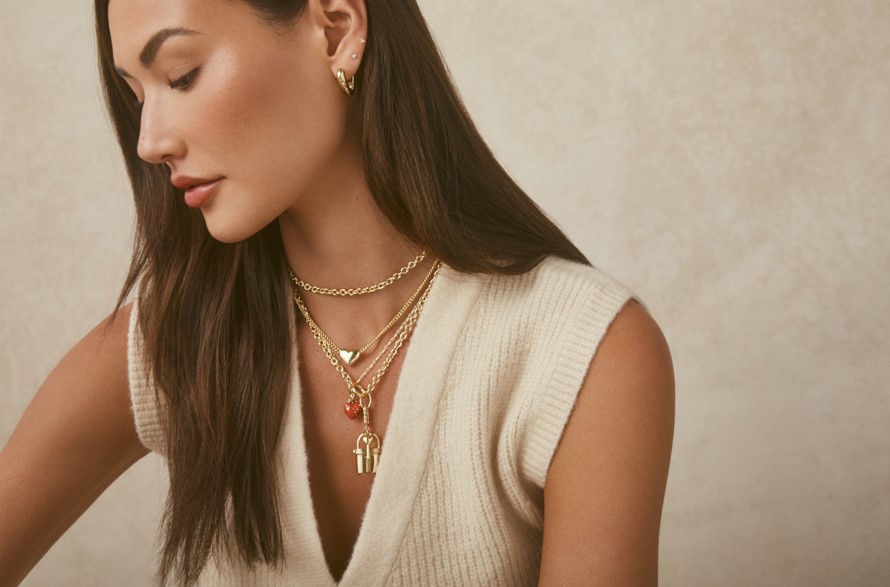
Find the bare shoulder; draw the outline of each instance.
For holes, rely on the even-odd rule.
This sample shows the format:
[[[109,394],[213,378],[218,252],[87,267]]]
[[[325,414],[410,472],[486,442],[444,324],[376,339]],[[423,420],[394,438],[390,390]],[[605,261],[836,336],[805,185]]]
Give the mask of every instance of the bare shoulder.
[[[138,439],[130,407],[127,367],[127,338],[131,308],[127,306],[98,324],[71,349],[53,370],[35,395],[0,455],[0,525],[4,530],[0,535],[0,576],[21,578],[112,481],[147,452]]]
[[[673,434],[674,408],[674,380],[669,348],[660,328],[642,306],[632,300],[614,319],[593,359],[547,476],[545,487],[545,523],[540,584],[576,584],[583,576],[585,584],[642,586],[657,584],[658,537]]]

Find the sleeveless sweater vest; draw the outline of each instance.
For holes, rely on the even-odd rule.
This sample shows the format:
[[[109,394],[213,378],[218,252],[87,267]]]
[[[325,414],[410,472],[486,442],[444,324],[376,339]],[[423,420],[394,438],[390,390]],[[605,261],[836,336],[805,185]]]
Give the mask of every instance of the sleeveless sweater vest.
[[[467,275],[443,265],[412,335],[399,379],[379,466],[351,561],[339,583],[332,578],[324,557],[310,494],[297,363],[293,361],[290,393],[279,450],[285,561],[279,569],[211,562],[202,576],[203,585],[262,586],[297,585],[301,586],[536,585],[542,548],[543,492],[547,472],[593,356],[611,321],[633,295],[624,287],[597,269],[550,257],[533,270],[520,276]],[[132,405],[139,437],[148,449],[164,454],[164,408],[158,406],[149,369],[143,361],[135,304],[130,325],[128,356]]]

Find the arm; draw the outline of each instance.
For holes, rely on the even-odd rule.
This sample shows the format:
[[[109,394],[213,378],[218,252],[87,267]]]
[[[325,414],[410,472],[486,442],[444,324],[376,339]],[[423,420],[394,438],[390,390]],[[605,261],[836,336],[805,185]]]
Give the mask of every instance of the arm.
[[[602,341],[590,368],[548,472],[544,488],[545,516],[540,585],[655,586],[658,580],[658,537],[673,434],[674,404],[674,382],[669,350],[659,327],[639,304],[631,302],[619,313]]]
[[[138,439],[130,406],[127,373],[127,335],[130,306],[125,306],[113,320],[109,317],[90,332],[62,359],[38,391],[0,455],[0,556],[0,583],[16,585],[65,531],[118,476],[148,452]]]

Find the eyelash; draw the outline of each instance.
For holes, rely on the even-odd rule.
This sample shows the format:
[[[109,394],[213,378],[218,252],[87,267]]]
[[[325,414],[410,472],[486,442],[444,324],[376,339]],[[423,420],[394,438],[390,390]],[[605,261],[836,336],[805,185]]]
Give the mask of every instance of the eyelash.
[[[170,88],[182,91],[187,91],[191,86],[200,71],[200,67],[194,69],[177,79],[170,81],[168,84]],[[137,112],[141,113],[143,107],[143,103],[135,99],[132,104]]]
[[[200,68],[196,68],[181,77],[169,82],[169,88],[185,91],[190,87],[200,70]]]

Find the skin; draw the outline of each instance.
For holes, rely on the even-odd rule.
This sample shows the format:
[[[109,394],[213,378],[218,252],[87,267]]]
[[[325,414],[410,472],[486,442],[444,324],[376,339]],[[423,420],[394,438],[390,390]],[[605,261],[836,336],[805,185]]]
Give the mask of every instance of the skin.
[[[674,378],[668,346],[657,324],[639,304],[631,301],[613,321],[593,360],[549,470],[544,488],[545,520],[540,585],[573,585],[650,586],[658,583],[658,537],[673,436],[674,414]]]
[[[115,62],[143,107],[138,154],[148,162],[169,165],[172,174],[222,180],[214,196],[201,208],[212,236],[227,243],[243,239],[277,219],[290,265],[305,281],[338,287],[377,282],[417,254],[417,248],[400,238],[373,202],[363,171],[355,106],[333,80],[339,67],[352,77],[361,65],[362,39],[369,37],[363,0],[313,0],[291,31],[273,31],[242,3],[213,0],[110,0],[109,15]],[[616,318],[592,363],[546,480],[544,541],[540,585],[654,585],[657,581],[658,534],[673,430],[673,376],[668,348],[655,322],[638,304],[630,303]],[[110,483],[147,452],[136,436],[130,408],[126,373],[126,341],[129,306],[99,325],[69,352],[39,390],[0,456],[0,576],[15,585]],[[335,578],[343,574],[356,538],[374,477],[356,476],[350,462],[328,456],[351,453],[354,435],[340,412],[341,398],[326,391],[343,385],[301,321],[298,329],[312,491],[327,562]],[[380,295],[347,299],[313,296],[306,300],[312,315],[342,348],[357,347],[377,334],[417,286],[429,266],[429,260]],[[374,427],[385,435],[404,350],[393,364],[374,398]],[[184,27],[198,33],[167,38],[149,68],[140,62],[139,55],[148,38],[166,27]]]
[[[129,405],[126,364],[126,340],[129,311],[128,306],[114,320],[108,319],[92,330],[58,364],[38,391],[0,455],[0,564],[0,585],[16,585],[61,535],[117,477],[148,452],[137,438]]]

